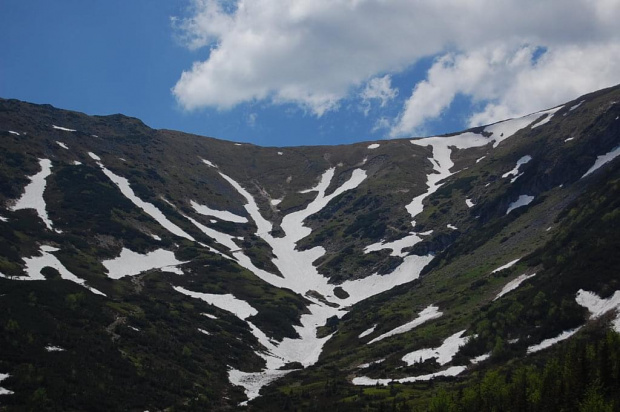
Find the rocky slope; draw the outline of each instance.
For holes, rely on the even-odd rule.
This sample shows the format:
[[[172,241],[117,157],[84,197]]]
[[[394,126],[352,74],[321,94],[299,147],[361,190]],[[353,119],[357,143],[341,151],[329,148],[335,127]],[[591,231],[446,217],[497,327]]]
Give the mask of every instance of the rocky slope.
[[[504,374],[530,362],[546,362],[568,342],[580,342],[600,330],[620,330],[620,320],[614,312],[620,303],[619,216],[620,86],[590,94],[553,109],[448,136],[361,143],[347,146],[271,148],[224,141],[172,131],[151,129],[138,120],[122,116],[92,116],[11,100],[0,100],[0,323],[4,329],[0,354],[0,408],[49,410],[223,410],[247,407],[253,410],[310,409],[321,405],[344,410],[395,408],[432,408],[439,387],[454,404],[453,392],[468,388],[479,373]],[[604,388],[618,381],[614,371],[600,380]],[[601,402],[619,401],[602,388]],[[574,402],[585,402],[586,386]]]

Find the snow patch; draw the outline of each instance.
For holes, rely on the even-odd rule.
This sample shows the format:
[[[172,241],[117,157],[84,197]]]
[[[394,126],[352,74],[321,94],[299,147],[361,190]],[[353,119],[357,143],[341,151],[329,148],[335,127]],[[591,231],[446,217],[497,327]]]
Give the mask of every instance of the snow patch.
[[[25,265],[24,269],[28,277],[10,278],[14,280],[45,280],[45,277],[41,274],[41,270],[46,267],[50,267],[58,271],[62,279],[68,280],[78,284],[86,288],[92,292],[99,295],[106,296],[105,294],[87,285],[83,279],[79,278],[71,272],[51,253],[60,250],[54,247],[46,245],[42,245],[40,249],[41,256],[23,258]],[[7,278],[7,276],[0,274],[0,277],[4,277]]]
[[[474,206],[475,206],[475,204],[471,199],[467,198],[466,200],[465,198],[465,202],[468,208],[470,208]]]
[[[0,221],[4,222],[8,222],[8,218],[1,216],[0,217]]]
[[[247,223],[248,219],[245,217],[237,215],[232,212],[212,209],[205,205],[201,205],[192,200],[190,203],[191,205],[197,213],[207,216],[212,216],[217,218],[223,220],[235,223]]]
[[[511,211],[520,207],[526,206],[530,204],[534,199],[534,196],[526,195],[520,195],[518,199],[515,201],[510,203],[506,212],[508,215]]]
[[[244,320],[259,313],[258,311],[245,301],[237,298],[231,294],[212,294],[196,292],[188,290],[182,287],[172,287],[178,292],[188,296],[202,300],[223,310],[230,312],[240,319]]]
[[[478,163],[487,157],[485,156],[483,156],[479,158],[474,162],[476,163]]]
[[[473,364],[477,364],[482,362],[490,358],[491,354],[492,353],[488,353],[481,355],[470,360],[471,363]]]
[[[380,144],[374,143],[375,144],[371,144],[366,148],[369,149],[375,149],[380,147]]]
[[[0,387],[0,395],[9,395],[14,393],[14,392],[9,390],[2,387]],[[8,374],[0,373],[0,382],[4,381],[5,380],[11,376]]]
[[[455,226],[451,224],[447,224],[446,226],[448,226],[446,227],[452,230],[457,230],[459,229]]]
[[[543,125],[549,122],[555,113],[563,107],[564,106],[559,106],[559,107],[548,110],[541,112],[537,113],[540,114],[546,114],[546,116],[532,125],[531,124],[531,129],[533,129]]]
[[[398,383],[411,383],[421,381],[429,381],[437,377],[445,377],[449,376],[454,377],[466,370],[466,366],[454,366],[444,370],[430,374],[418,376],[395,379],[376,379],[365,377],[357,377],[352,380],[352,384],[359,386],[372,386],[379,385],[386,386],[393,382]]]
[[[63,142],[57,141],[55,142],[62,148],[67,150],[69,149]]]
[[[284,155],[283,154],[283,152],[280,151],[276,153],[279,155],[280,156]]]
[[[158,222],[163,227],[173,234],[187,239],[192,241],[196,241],[192,236],[188,234],[179,227],[167,219],[165,215],[158,208],[152,204],[144,201],[135,195],[129,184],[128,180],[115,174],[106,168],[102,163],[98,163],[98,164],[106,176],[119,188],[123,195],[129,199],[133,203]],[[99,157],[89,152],[89,154],[94,160],[99,160]]]
[[[210,167],[217,168],[217,166],[213,163],[208,160],[201,158],[201,160],[202,162]]]
[[[377,326],[377,324],[376,324],[371,327],[363,332],[359,334],[358,338],[360,338],[360,339],[373,333]]]
[[[500,271],[511,267],[517,263],[520,259],[521,258],[518,258],[505,264],[493,270],[491,273],[496,273]]]
[[[535,276],[536,274],[537,273],[532,273],[534,274],[528,275],[522,274],[513,280],[507,283],[500,292],[494,299],[495,300],[496,300],[513,290],[514,290],[520,286],[523,282]]]
[[[70,132],[74,132],[77,130],[54,125],[52,125],[53,128],[57,130],[65,131]]]
[[[579,331],[582,328],[580,327],[574,329],[562,332],[561,334],[553,338],[546,339],[538,344],[530,346],[526,349],[528,354],[534,353],[548,348],[561,341],[565,340],[569,338]]]
[[[430,320],[438,318],[442,316],[443,314],[437,306],[430,305],[419,313],[417,318],[412,321],[400,326],[373,339],[366,344],[371,344],[392,336],[399,334],[405,333],[417,327]]]
[[[568,142],[575,139],[573,138],[575,137],[569,137],[568,139],[567,137],[564,141],[564,142]]]
[[[612,326],[615,331],[620,333],[620,291],[616,291],[609,299],[603,299],[594,293],[580,289],[577,294],[576,298],[576,302],[580,305],[588,309],[590,313],[590,318],[597,318],[610,311],[615,310],[618,312]]]
[[[61,352],[66,350],[60,347],[54,346],[46,346],[45,349],[48,352]]]
[[[200,314],[214,320],[218,319],[218,317],[214,315],[206,313],[202,313]]]
[[[203,329],[199,328],[196,329],[203,334],[208,335],[206,336],[211,335],[211,333]]]
[[[9,130],[8,132],[11,134],[19,136],[20,134],[20,133],[13,131]]]
[[[280,204],[283,200],[284,199],[271,199],[271,201],[270,201],[272,205],[276,206]]]
[[[457,353],[459,349],[467,343],[470,337],[461,337],[466,331],[466,329],[456,333],[445,339],[441,346],[434,348],[421,349],[407,354],[401,359],[410,366],[416,363],[421,363],[429,359],[435,359],[440,365],[444,365],[450,362]]]
[[[607,163],[610,162],[618,156],[620,155],[620,146],[618,146],[611,151],[603,155],[598,156],[595,162],[591,167],[581,178],[583,178],[589,175]]]
[[[48,216],[46,209],[46,204],[44,198],[44,193],[46,186],[46,178],[51,175],[52,162],[48,159],[39,159],[39,164],[41,168],[40,172],[30,177],[30,183],[26,186],[23,194],[19,200],[9,209],[12,211],[27,209],[34,209],[45,224],[49,230],[53,230],[52,223]]]
[[[82,163],[78,161],[74,161],[72,164],[76,166],[78,166],[82,164]]]
[[[244,387],[246,396],[248,397],[248,401],[240,403],[241,406],[247,405],[247,402],[258,397],[261,388],[289,373],[293,370],[271,370],[260,372],[248,373],[233,369],[230,369],[228,373],[229,381],[234,385]]]
[[[134,276],[146,271],[154,269],[163,269],[167,267],[174,266],[185,263],[180,261],[175,258],[174,253],[163,249],[156,250],[143,255],[132,251],[124,247],[119,256],[113,259],[105,260],[102,263],[108,271],[108,277],[114,279],[119,279],[125,276]]]
[[[511,176],[515,176],[515,178],[510,182],[513,183],[520,176],[518,173],[521,166],[528,163],[528,162],[532,160],[532,157],[528,155],[521,157],[517,162],[515,167],[510,171],[502,175],[502,178],[506,178]]]
[[[95,154],[91,152],[88,152],[89,157],[93,158],[92,159],[97,161],[101,161],[101,158]]]
[[[581,101],[575,105],[570,108],[569,111],[572,111],[576,109],[582,105],[585,101],[586,100],[583,100]]]

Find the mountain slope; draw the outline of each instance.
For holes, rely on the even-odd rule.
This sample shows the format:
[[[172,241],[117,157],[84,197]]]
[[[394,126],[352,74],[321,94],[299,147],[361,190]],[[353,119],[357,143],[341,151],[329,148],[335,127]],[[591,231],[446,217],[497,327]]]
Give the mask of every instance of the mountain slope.
[[[618,161],[620,138],[620,86],[591,94],[553,109],[448,136],[328,147],[266,148],[149,128],[138,120],[119,115],[98,117],[15,101],[0,99],[0,204],[0,287],[1,323],[4,327],[0,372],[9,375],[0,384],[13,394],[0,396],[8,409],[231,409],[250,399],[250,409],[263,410],[338,404],[340,408],[380,407],[397,402],[423,408],[432,393],[414,381],[440,382],[448,375],[466,381],[476,372],[544,355],[544,348],[573,335],[578,339],[589,317],[603,329],[605,316],[617,324],[613,310],[618,304]],[[400,385],[368,399],[366,385]]]

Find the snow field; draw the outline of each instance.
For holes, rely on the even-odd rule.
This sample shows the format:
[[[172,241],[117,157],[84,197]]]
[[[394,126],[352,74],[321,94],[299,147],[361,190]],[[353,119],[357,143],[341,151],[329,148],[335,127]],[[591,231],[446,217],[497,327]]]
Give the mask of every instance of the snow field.
[[[402,360],[410,366],[416,363],[421,363],[429,359],[435,359],[441,365],[449,363],[459,350],[461,346],[465,345],[469,339],[469,337],[461,337],[467,330],[463,330],[456,333],[445,339],[443,343],[439,347],[422,349],[411,352],[403,356]]]
[[[517,288],[525,281],[530,278],[534,277],[537,273],[532,273],[534,274],[528,275],[522,274],[513,280],[507,283],[500,292],[494,299],[495,300],[499,299],[500,298],[511,291],[516,289]]]
[[[106,168],[103,164],[98,161],[102,160],[98,156],[91,152],[88,152],[89,156],[95,160],[97,160],[99,166],[107,177],[119,188],[123,195],[129,199],[133,203],[158,222],[162,226],[174,235],[185,238],[192,241],[195,241],[195,239],[169,220],[166,217],[157,207],[150,203],[143,201],[133,192],[127,179],[124,178],[115,174]]]
[[[609,162],[610,162],[620,155],[620,145],[611,151],[603,155],[598,156],[595,162],[585,174],[580,178],[583,178],[591,174],[604,165]]]
[[[517,209],[517,208],[529,205],[534,199],[534,196],[526,195],[520,195],[516,201],[510,203],[507,209],[506,214],[506,215],[510,213],[513,210]]]
[[[616,317],[612,323],[612,326],[615,331],[620,333],[620,291],[616,291],[609,299],[603,299],[594,293],[580,289],[576,296],[576,302],[580,305],[588,309],[591,315],[590,318],[597,318],[610,311],[615,310],[617,311]]]
[[[47,214],[46,205],[43,195],[46,187],[46,178],[51,175],[52,162],[48,159],[39,159],[39,163],[42,171],[30,177],[30,183],[26,186],[23,194],[20,198],[10,209],[12,211],[27,209],[34,209],[45,224],[49,230],[53,230],[53,225]]]
[[[82,286],[94,293],[99,295],[106,296],[105,294],[87,285],[84,280],[77,277],[71,272],[51,253],[60,250],[51,246],[43,245],[40,249],[41,256],[38,256],[23,258],[25,265],[24,269],[28,277],[24,278],[11,278],[14,280],[45,280],[46,278],[41,274],[41,270],[46,267],[50,267],[56,269],[59,273],[62,279],[69,280]],[[7,277],[1,274],[0,273],[0,277]]]
[[[440,312],[437,306],[430,305],[419,313],[417,318],[412,321],[400,326],[373,339],[366,344],[370,344],[369,345],[389,337],[399,334],[405,333],[417,327],[430,320],[438,318],[442,316],[444,312]]]
[[[164,269],[181,264],[186,263],[179,261],[175,258],[174,253],[163,249],[156,250],[143,255],[132,251],[124,247],[119,256],[113,259],[105,260],[102,263],[108,271],[108,277],[115,279],[119,279],[125,276],[134,276],[146,271],[154,269]],[[180,273],[175,270],[174,273]],[[172,269],[166,270],[171,271]]]
[[[582,327],[578,327],[578,328],[562,332],[561,334],[553,338],[546,339],[538,344],[527,347],[527,354],[534,353],[548,348],[561,341],[565,340],[569,338],[579,331]]]
[[[248,223],[248,218],[234,214],[228,211],[224,211],[212,209],[205,205],[201,205],[192,200],[190,203],[193,209],[198,213],[206,216],[210,216],[215,217],[222,220],[235,223]]]

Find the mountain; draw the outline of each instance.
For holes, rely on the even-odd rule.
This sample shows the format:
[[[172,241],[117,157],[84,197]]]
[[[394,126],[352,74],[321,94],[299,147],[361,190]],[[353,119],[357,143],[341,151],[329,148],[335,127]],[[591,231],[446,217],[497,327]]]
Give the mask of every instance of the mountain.
[[[354,145],[277,148],[230,142],[175,131],[151,129],[139,120],[121,115],[93,116],[12,100],[0,100],[0,302],[0,410],[315,410],[617,410],[620,406],[620,331],[620,207],[620,85],[541,112],[445,136],[359,143]]]

